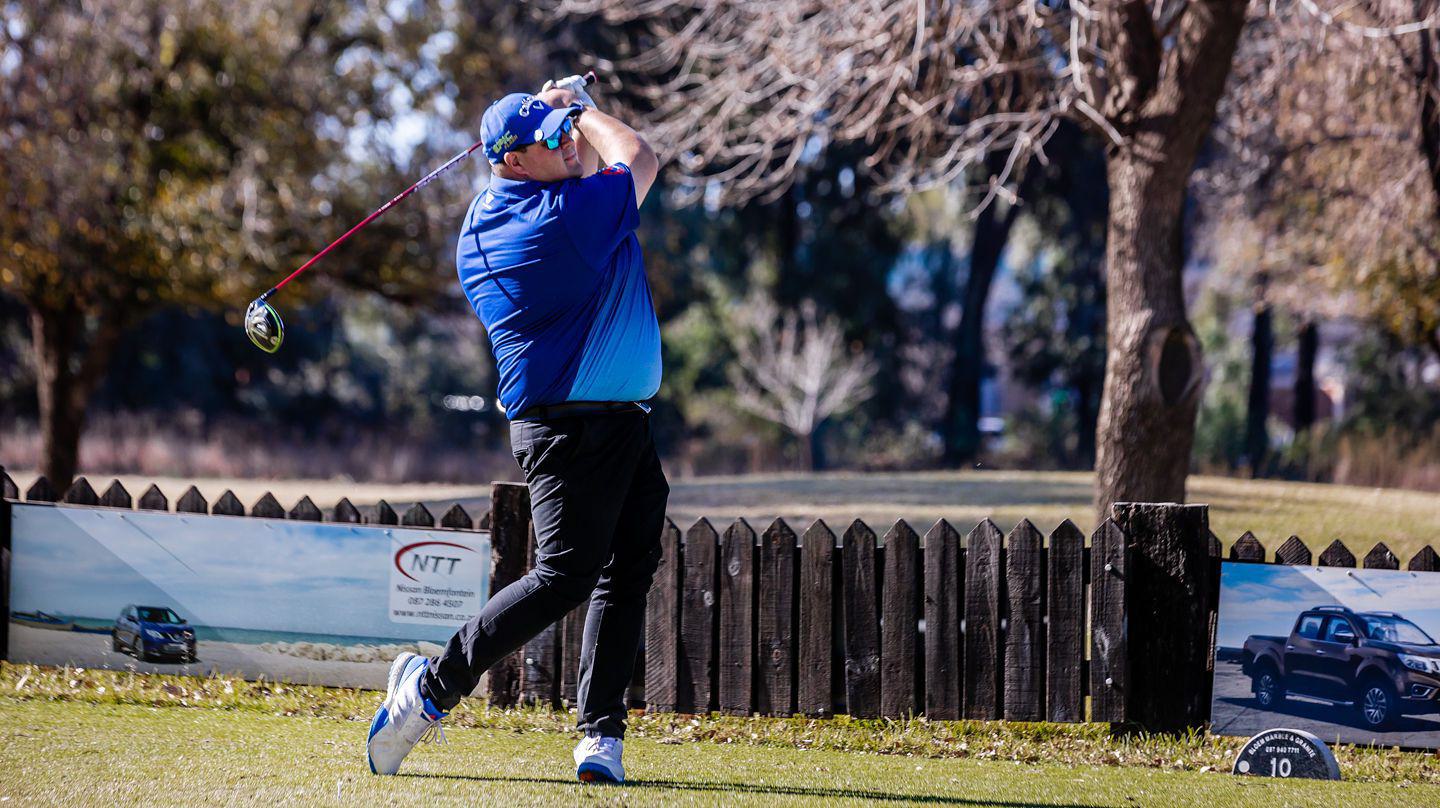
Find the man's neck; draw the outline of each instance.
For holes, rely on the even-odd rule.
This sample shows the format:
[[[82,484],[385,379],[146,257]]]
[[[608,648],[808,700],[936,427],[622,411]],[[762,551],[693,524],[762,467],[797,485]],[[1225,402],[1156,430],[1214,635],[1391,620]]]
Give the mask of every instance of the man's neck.
[[[510,166],[501,162],[500,164],[492,164],[492,172],[499,177],[514,182],[522,182],[529,181],[531,178],[516,171]]]

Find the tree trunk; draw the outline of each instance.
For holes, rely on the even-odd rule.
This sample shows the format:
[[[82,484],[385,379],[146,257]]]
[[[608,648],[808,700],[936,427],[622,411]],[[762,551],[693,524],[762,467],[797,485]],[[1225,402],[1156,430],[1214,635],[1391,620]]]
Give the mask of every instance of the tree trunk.
[[[993,281],[1019,209],[1019,204],[1008,205],[1002,213],[992,203],[981,211],[976,221],[968,273],[963,295],[961,319],[955,335],[956,350],[945,419],[945,460],[950,463],[960,463],[974,458],[980,450],[980,392],[987,361],[984,339],[984,315]]]
[[[1202,142],[1209,136],[1245,18],[1246,0],[1201,0],[1188,6],[1175,31],[1163,38],[1154,29],[1144,2],[1127,2],[1106,16],[1105,43],[1118,58],[1112,64],[1105,112],[1121,139],[1106,154],[1110,194],[1107,246],[1107,352],[1106,375],[1098,427],[1096,507],[1099,519],[1108,518],[1112,502],[1183,502],[1203,376],[1201,346],[1186,316],[1182,284],[1183,252],[1183,206],[1189,178]],[[1163,40],[1174,43],[1161,52]]]
[[[1296,379],[1294,385],[1294,427],[1297,436],[1307,433],[1314,425],[1316,418],[1316,392],[1314,369],[1319,344],[1318,325],[1312,320],[1307,320],[1301,327],[1298,334]]]
[[[1186,317],[1181,280],[1181,210],[1188,171],[1171,177],[1129,155],[1111,157],[1110,179],[1111,199],[1107,259],[1108,276],[1106,377],[1097,431],[1097,513],[1103,520],[1113,502],[1183,502],[1199,402],[1203,366],[1200,345]]]
[[[799,439],[800,459],[800,471],[807,472],[815,471],[814,462],[814,447],[813,440],[816,434],[816,430],[811,432],[797,433]]]
[[[808,471],[822,471],[828,467],[828,460],[823,443],[823,432],[828,421],[823,421],[816,426],[807,439],[810,450]]]
[[[68,304],[58,308],[31,307],[32,336],[37,373],[37,387],[42,445],[41,472],[57,492],[64,492],[72,483],[78,469],[78,454],[89,398],[101,378],[120,331],[119,323],[112,317],[101,317],[95,335],[87,335],[86,317],[74,304]]]
[[[1429,178],[1433,193],[1432,197],[1433,203],[1432,214],[1440,220],[1440,64],[1437,60],[1431,31],[1427,29],[1417,33],[1417,48],[1418,60],[1415,71],[1414,81],[1420,99],[1419,120],[1421,150],[1426,160]],[[1440,331],[1429,329],[1424,332],[1424,341],[1440,360]]]
[[[1252,358],[1246,422],[1246,451],[1251,477],[1264,477],[1269,445],[1267,425],[1270,412],[1269,401],[1273,344],[1272,311],[1270,306],[1265,300],[1265,280],[1263,274],[1258,283],[1251,340]]]

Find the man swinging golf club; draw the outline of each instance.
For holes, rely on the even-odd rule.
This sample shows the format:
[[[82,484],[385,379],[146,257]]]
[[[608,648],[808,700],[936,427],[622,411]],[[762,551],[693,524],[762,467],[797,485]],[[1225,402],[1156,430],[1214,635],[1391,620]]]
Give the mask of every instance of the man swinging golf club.
[[[482,140],[494,175],[489,188],[474,199],[463,223],[456,257],[461,285],[488,332],[499,373],[499,399],[511,421],[511,447],[530,490],[537,551],[533,571],[491,596],[479,614],[456,633],[437,658],[402,653],[392,664],[386,698],[371,724],[367,750],[372,772],[392,775],[421,737],[438,732],[439,723],[491,666],[588,599],[578,679],[578,725],[584,736],[573,753],[580,781],[623,782],[621,757],[626,715],[623,695],[632,675],[643,627],[646,596],[661,554],[659,542],[669,490],[657,456],[645,401],[657,392],[661,376],[659,332],[637,238],[638,208],[658,173],[653,149],[629,126],[595,108],[577,75],[536,95],[513,93],[494,103],[482,117]],[[591,148],[606,167],[586,177],[586,150]]]

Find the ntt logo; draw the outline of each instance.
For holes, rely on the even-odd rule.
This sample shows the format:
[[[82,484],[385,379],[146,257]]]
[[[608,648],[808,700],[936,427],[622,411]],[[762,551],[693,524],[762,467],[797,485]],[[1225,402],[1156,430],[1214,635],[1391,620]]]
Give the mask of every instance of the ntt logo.
[[[465,558],[456,552],[474,553],[473,549],[457,543],[438,541],[423,541],[404,546],[395,553],[394,560],[395,568],[404,576],[414,581],[420,581],[411,573],[448,576],[453,574],[457,565]]]

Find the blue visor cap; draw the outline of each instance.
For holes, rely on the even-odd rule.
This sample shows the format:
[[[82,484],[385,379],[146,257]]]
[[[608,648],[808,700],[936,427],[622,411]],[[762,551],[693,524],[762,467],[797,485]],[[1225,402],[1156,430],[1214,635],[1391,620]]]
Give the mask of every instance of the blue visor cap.
[[[579,106],[556,109],[533,95],[526,93],[511,93],[492,104],[483,115],[481,133],[487,159],[493,163],[500,163],[506,153],[550,138],[558,132],[565,120],[577,110]]]

